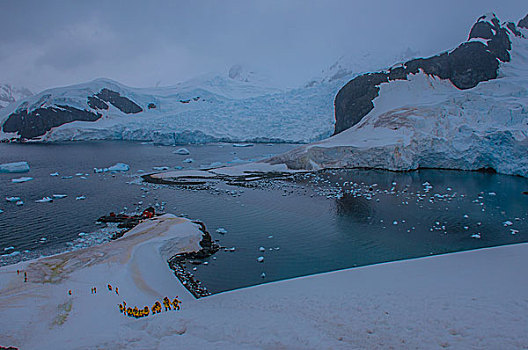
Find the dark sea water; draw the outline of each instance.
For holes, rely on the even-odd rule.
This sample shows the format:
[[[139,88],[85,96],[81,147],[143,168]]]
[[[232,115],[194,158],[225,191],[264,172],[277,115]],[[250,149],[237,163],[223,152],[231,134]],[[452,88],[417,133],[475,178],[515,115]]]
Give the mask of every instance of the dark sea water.
[[[29,161],[31,172],[24,174],[0,174],[0,247],[0,265],[107,241],[109,235],[94,222],[98,217],[113,212],[140,210],[152,205],[167,212],[203,221],[212,235],[225,248],[206,260],[208,264],[197,265],[193,273],[213,293],[276,280],[351,267],[449,252],[528,241],[528,196],[521,193],[528,190],[528,179],[487,173],[429,170],[402,173],[374,170],[336,170],[296,176],[290,179],[263,181],[253,188],[214,184],[206,190],[184,189],[172,186],[141,183],[140,175],[150,172],[157,166],[196,168],[218,162],[224,163],[252,160],[290,150],[294,145],[258,145],[240,149],[228,144],[185,146],[192,154],[183,156],[172,153],[180,147],[160,146],[146,144],[102,142],[40,145],[0,144],[0,162]],[[130,172],[95,174],[92,169],[110,166],[118,162],[130,165]],[[54,194],[67,194],[66,198],[47,203],[35,203],[39,199]],[[12,196],[21,197],[25,205],[18,206],[3,199]],[[11,179],[29,175],[34,180],[24,183],[12,183]],[[194,158],[194,163],[182,163],[185,158]],[[226,234],[215,233],[217,228],[225,228]],[[49,176],[57,171],[60,176]]]

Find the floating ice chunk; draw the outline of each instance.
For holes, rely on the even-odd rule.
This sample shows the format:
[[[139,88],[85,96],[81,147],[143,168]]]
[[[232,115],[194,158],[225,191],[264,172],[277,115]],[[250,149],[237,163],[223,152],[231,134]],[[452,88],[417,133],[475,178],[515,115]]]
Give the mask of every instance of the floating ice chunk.
[[[520,231],[515,229],[510,229],[512,235],[514,235],[518,233]]]
[[[185,159],[181,162],[186,163],[192,163],[194,160],[192,158],[188,158],[186,159]]]
[[[223,165],[221,162],[212,162],[209,166],[209,167],[214,168],[215,168],[219,167]]]
[[[503,221],[503,224],[506,228],[506,226],[510,226],[513,225],[513,222],[509,221],[505,221],[504,223]]]
[[[55,173],[51,173],[50,176],[56,177],[60,175],[59,174],[58,172],[53,172]]]
[[[25,203],[21,200],[20,200],[15,203],[17,206],[21,206]]]
[[[21,183],[33,180],[33,178],[31,177],[19,177],[21,178],[17,178],[10,180],[14,183]]]
[[[494,196],[497,194],[494,192],[489,192],[488,195],[490,196]]]
[[[31,169],[30,168],[27,162],[15,162],[11,163],[8,163],[0,164],[0,173],[23,173],[27,172]]]
[[[220,234],[226,234],[228,232],[225,228],[221,227],[217,229],[216,228],[216,232]]]
[[[263,272],[264,273],[261,273],[260,277],[263,278],[267,277],[265,276],[267,275]]]
[[[81,237],[86,235],[88,233],[82,232],[77,235]]]
[[[4,212],[1,208],[0,210],[0,214]]]
[[[264,261],[264,257],[262,256],[261,256],[257,258],[257,261],[261,263]]]
[[[176,166],[175,165],[174,169],[180,170],[184,168],[181,166]]]
[[[40,240],[40,242],[44,242],[48,240],[47,239],[46,237],[42,237]]]
[[[468,218],[470,217],[466,214],[462,217],[467,218]]]
[[[202,265],[206,265],[210,264],[206,261],[202,263],[204,264]]]
[[[231,146],[236,147],[251,147],[255,145],[250,143],[246,144],[236,144],[236,143]]]
[[[180,148],[172,153],[175,153],[173,154],[184,155],[189,155],[190,153],[188,149],[184,148]]]
[[[20,197],[6,197],[6,199],[5,197],[6,201],[11,202],[16,202],[20,200]]]
[[[14,251],[14,252],[7,254],[2,255],[0,256],[6,257],[10,257],[19,255],[21,253],[18,251]]]
[[[266,238],[271,239],[273,238],[273,235],[270,235]]]
[[[76,200],[83,200],[87,198],[83,195],[79,196],[78,197],[77,195]]]
[[[53,198],[56,199],[62,199],[68,196],[64,194],[53,194]]]
[[[481,237],[480,233],[476,233],[476,234],[471,235],[471,238],[480,239]]]
[[[62,179],[71,179],[74,177],[72,176],[62,176]]]
[[[151,168],[154,170],[157,171],[165,171],[169,169],[169,167],[167,166],[156,166]]]
[[[14,248],[15,247],[12,246],[4,248],[4,251],[13,250]]]
[[[260,248],[259,246],[259,251],[264,252],[265,250],[265,248],[261,246]]]
[[[398,221],[393,221],[393,225],[397,225],[398,223]]]
[[[76,173],[75,176],[82,176],[85,174],[81,173]]]
[[[124,163],[116,163],[115,165],[108,167],[108,171],[121,172],[128,171],[130,170],[130,166]]]
[[[52,202],[53,200],[52,198],[47,196],[48,197],[42,197],[44,198],[35,201],[35,202],[40,203]]]

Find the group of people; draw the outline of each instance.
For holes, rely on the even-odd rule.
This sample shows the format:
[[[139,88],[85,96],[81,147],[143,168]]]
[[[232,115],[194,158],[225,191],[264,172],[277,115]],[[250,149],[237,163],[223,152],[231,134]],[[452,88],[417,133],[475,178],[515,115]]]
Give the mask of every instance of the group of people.
[[[24,271],[24,282],[27,282],[27,272]],[[17,275],[21,275],[20,274],[21,271],[17,269]]]
[[[151,309],[147,306],[141,309],[137,307],[132,308],[126,306],[126,302],[124,300],[123,303],[119,304],[119,308],[120,312],[126,316],[138,318],[144,317],[148,316],[151,312],[154,314],[162,312],[162,304],[158,301],[155,302]],[[165,307],[165,311],[172,310],[172,309],[176,310],[180,310],[181,301],[177,299],[178,297],[177,295],[172,301],[167,297],[163,297],[163,306]]]

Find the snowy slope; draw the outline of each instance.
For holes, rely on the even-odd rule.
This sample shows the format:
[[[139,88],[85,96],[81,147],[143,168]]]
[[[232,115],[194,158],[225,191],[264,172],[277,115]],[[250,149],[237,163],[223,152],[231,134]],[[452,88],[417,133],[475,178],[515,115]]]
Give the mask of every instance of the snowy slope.
[[[528,344],[526,301],[528,286],[526,278],[516,267],[526,265],[528,258],[528,244],[504,246],[349,269],[265,284],[196,299],[179,282],[167,265],[163,247],[170,246],[173,252],[195,250],[201,235],[198,227],[187,220],[170,216],[163,222],[149,222],[141,224],[121,239],[93,247],[0,268],[0,345],[27,349],[383,349],[387,348],[402,349],[522,349]],[[151,305],[165,296],[182,300],[181,310],[170,310],[138,319],[121,314],[117,306],[125,301],[129,307]],[[107,283],[119,288],[119,295],[107,289]],[[27,272],[28,282],[24,282],[23,272]],[[93,286],[98,288],[96,294],[90,293]]]
[[[88,83],[48,90],[19,102],[0,112],[0,124],[4,125],[0,139],[20,138],[16,132],[6,132],[5,123],[11,114],[21,111],[31,113],[38,109],[71,107],[92,113],[95,120],[97,113],[102,116],[96,121],[74,121],[55,127],[35,139],[43,141],[86,140],[150,140],[164,144],[224,141],[240,142],[275,141],[308,142],[322,139],[331,135],[333,128],[333,98],[339,87],[337,83],[325,84],[312,88],[302,88],[290,90],[282,90],[270,87],[259,81],[248,81],[254,76],[241,70],[230,71],[232,77],[207,75],[170,87],[146,89],[130,88],[108,79],[99,79]],[[109,89],[141,106],[142,112],[127,114],[110,105],[107,110],[94,109],[88,103],[88,97],[95,95],[103,89]]]
[[[526,155],[528,144],[528,41],[528,30],[520,28],[525,37],[509,36],[512,42],[511,61],[501,63],[497,79],[486,81],[471,89],[459,90],[450,82],[422,72],[412,75],[406,80],[399,80],[380,85],[379,96],[374,99],[374,108],[358,124],[326,140],[304,146],[270,160],[271,164],[285,164],[291,169],[313,169],[335,167],[363,167],[396,170],[407,170],[425,167],[473,170],[484,168],[492,168],[501,173],[528,176],[528,159]]]
[[[7,107],[10,104],[30,96],[33,93],[26,88],[13,86],[9,84],[0,84],[0,109]]]

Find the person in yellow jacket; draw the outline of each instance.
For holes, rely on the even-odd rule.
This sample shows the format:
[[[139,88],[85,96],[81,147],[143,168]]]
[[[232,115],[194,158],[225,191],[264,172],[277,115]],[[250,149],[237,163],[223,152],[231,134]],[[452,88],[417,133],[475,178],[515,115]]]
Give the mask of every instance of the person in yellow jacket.
[[[174,307],[175,310],[180,310],[180,307],[181,301],[177,300],[178,296],[177,296],[173,299],[172,303]]]

